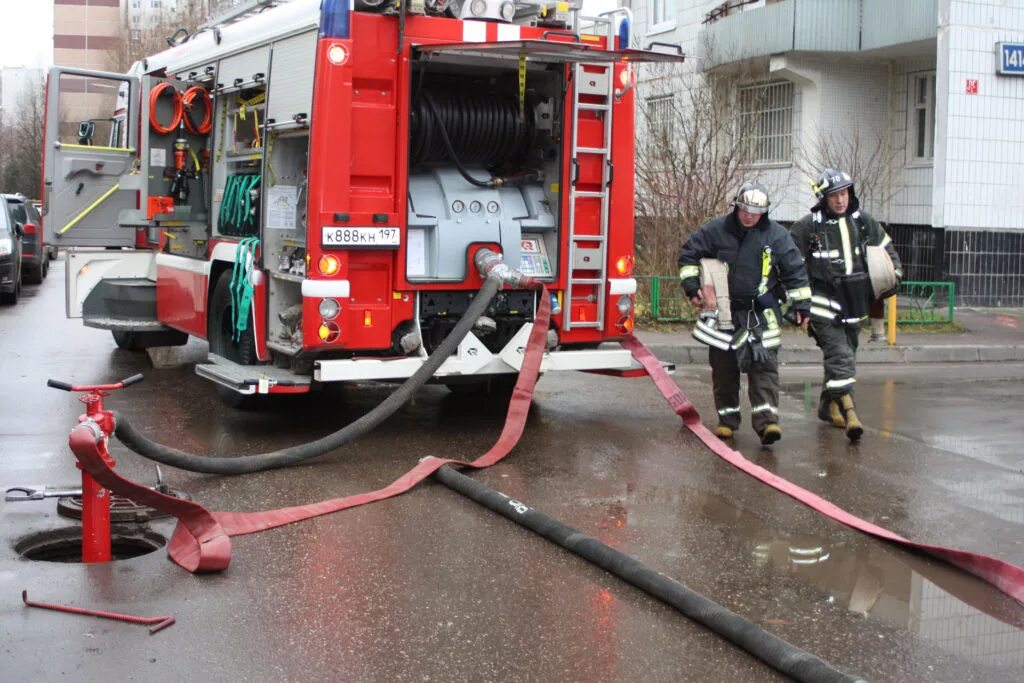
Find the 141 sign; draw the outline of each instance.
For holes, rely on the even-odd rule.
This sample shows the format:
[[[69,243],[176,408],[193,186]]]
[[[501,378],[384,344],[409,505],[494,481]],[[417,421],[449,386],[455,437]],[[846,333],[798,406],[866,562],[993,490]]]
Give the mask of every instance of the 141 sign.
[[[997,51],[998,73],[1009,75],[1024,75],[1024,44],[1016,43],[1006,43],[997,43]]]

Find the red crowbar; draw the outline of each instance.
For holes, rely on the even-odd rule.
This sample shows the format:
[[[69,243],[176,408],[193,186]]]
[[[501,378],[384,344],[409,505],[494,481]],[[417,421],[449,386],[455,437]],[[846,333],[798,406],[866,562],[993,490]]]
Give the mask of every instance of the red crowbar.
[[[22,590],[22,597],[25,606],[47,609],[62,612],[96,617],[137,624],[154,624],[148,631],[151,635],[175,623],[175,618],[171,616],[141,617],[137,616],[70,606],[37,602],[28,600],[27,590]]]

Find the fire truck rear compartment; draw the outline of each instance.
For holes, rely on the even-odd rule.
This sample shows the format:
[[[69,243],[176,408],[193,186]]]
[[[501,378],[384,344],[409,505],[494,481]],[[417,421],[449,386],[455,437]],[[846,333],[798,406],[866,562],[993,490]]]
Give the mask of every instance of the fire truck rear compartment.
[[[497,60],[491,66],[444,62],[441,55],[413,66],[411,98],[406,272],[409,282],[463,282],[466,278],[467,253],[474,243],[499,243],[506,262],[528,274],[550,282],[557,274],[562,126],[558,114],[564,86],[564,65],[533,65],[520,76],[515,61]],[[523,244],[529,244],[527,258],[523,259]]]
[[[562,94],[564,67],[530,66],[522,90],[516,65],[505,60],[496,65],[431,62],[421,61],[414,67],[411,96],[406,275],[411,284],[449,282],[459,289],[419,292],[419,325],[425,352],[432,352],[462,316],[475,292],[465,290],[467,256],[478,243],[499,244],[507,264],[541,280],[552,281],[557,272],[559,195],[562,132],[554,112]],[[524,324],[533,320],[534,292],[502,292],[473,329],[487,349],[498,354]]]

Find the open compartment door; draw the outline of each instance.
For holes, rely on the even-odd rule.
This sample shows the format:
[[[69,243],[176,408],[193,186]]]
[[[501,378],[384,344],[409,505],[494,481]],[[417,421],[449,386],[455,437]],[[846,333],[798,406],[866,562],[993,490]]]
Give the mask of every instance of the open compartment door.
[[[44,159],[44,212],[48,235],[55,246],[94,246],[105,247],[134,246],[135,228],[121,226],[121,213],[136,211],[142,177],[138,172],[138,79],[129,75],[57,67],[50,70],[47,88],[46,133]]]

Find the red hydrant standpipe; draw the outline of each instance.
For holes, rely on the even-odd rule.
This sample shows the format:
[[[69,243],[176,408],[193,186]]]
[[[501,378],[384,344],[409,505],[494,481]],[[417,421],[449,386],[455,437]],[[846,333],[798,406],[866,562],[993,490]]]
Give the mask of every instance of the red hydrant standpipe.
[[[96,481],[76,460],[76,465],[82,472],[82,562],[87,563],[109,562],[112,558],[110,523],[110,492]],[[115,427],[113,411],[104,410],[102,398],[112,391],[141,381],[144,377],[139,374],[114,384],[74,386],[57,380],[48,380],[47,386],[71,392],[88,392],[78,399],[86,405],[86,414],[79,416],[79,423],[90,428],[95,434],[101,455],[105,463],[113,469],[115,462],[108,452],[106,444]],[[74,441],[68,443],[74,449]]]

